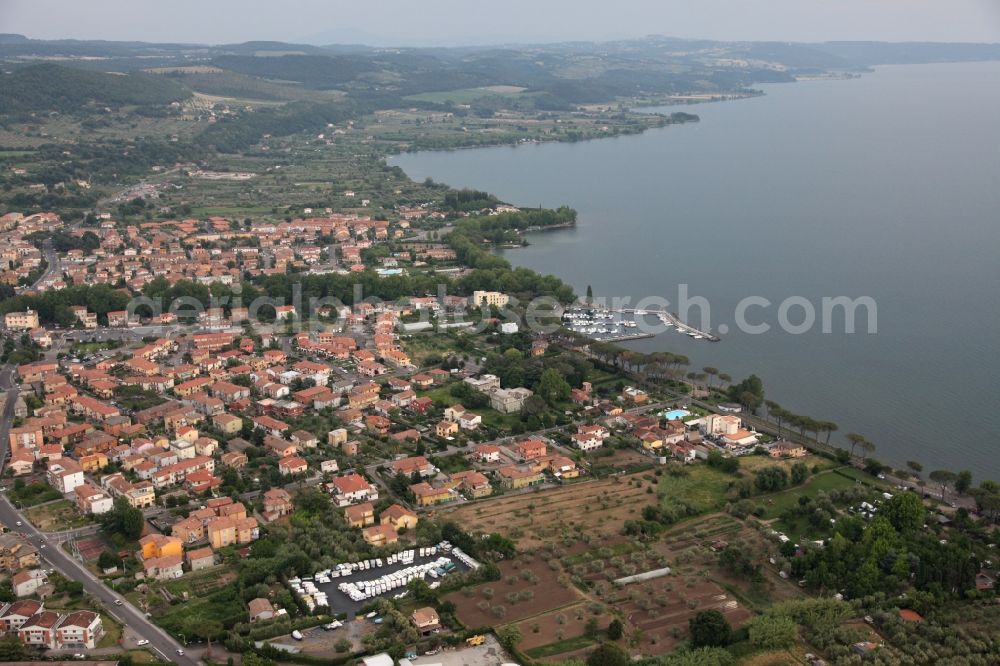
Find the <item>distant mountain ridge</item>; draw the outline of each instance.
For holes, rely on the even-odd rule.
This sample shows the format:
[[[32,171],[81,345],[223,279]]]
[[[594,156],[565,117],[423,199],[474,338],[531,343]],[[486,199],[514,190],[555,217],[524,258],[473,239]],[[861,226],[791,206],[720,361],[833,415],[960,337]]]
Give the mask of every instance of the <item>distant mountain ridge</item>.
[[[875,65],[1000,59],[1000,44],[837,42],[814,44],[787,42],[724,42],[655,36],[631,40],[450,48],[380,48],[361,46],[320,46],[261,40],[219,45],[71,40],[36,40],[17,34],[0,34],[0,58],[7,73],[0,75],[0,114],[43,111],[82,112],[90,106],[137,106],[151,113],[154,106],[189,97],[194,92],[251,101],[335,103],[344,96],[366,109],[419,105],[455,109],[455,102],[429,93],[465,91],[466,107],[474,113],[492,114],[499,106],[534,111],[568,110],[578,105],[694,92],[707,93],[747,91],[757,84],[779,82],[830,72],[857,71]],[[525,94],[498,99],[493,86],[517,87]]]

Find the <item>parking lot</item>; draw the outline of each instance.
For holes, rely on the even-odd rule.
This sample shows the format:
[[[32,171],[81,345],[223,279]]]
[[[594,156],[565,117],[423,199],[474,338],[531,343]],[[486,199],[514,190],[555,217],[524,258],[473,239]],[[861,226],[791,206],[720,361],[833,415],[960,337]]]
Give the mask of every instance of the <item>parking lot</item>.
[[[456,567],[451,574],[469,570],[456,556],[440,552],[436,555],[423,557],[415,556],[411,564],[397,563],[377,568],[353,572],[352,575],[335,578],[329,583],[316,583],[318,590],[326,593],[332,614],[346,613],[348,620],[354,618],[360,608],[372,600],[355,601],[338,589],[339,583],[373,580],[385,575],[397,572],[411,566],[429,563],[443,556],[449,558]],[[405,592],[405,586],[389,591],[379,596],[388,597]],[[433,577],[428,576],[423,579],[429,583],[435,582]]]

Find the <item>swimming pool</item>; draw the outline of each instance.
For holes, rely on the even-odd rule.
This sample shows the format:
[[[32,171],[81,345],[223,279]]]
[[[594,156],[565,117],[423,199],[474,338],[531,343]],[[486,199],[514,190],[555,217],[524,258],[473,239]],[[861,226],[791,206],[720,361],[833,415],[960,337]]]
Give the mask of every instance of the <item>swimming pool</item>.
[[[681,409],[675,409],[670,411],[661,414],[667,421],[681,419],[691,415],[691,412]]]

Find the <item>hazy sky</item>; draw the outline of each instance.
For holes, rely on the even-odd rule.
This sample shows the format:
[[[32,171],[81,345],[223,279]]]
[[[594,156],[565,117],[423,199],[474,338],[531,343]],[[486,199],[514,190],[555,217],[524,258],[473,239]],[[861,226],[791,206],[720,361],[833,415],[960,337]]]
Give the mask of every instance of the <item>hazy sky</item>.
[[[17,32],[35,38],[60,38],[225,43],[262,39],[314,43],[363,43],[377,45],[448,45],[612,39],[653,34],[733,40],[817,41],[846,39],[857,40],[1000,41],[1000,0],[621,0],[599,2],[592,0],[325,0],[39,0],[0,0],[0,32]]]

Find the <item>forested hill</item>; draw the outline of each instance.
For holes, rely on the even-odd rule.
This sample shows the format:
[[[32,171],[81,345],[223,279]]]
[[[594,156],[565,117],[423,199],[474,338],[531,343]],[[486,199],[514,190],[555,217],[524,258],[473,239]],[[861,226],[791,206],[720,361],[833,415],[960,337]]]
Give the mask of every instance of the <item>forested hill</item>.
[[[9,73],[0,73],[0,114],[57,111],[66,113],[75,112],[87,107],[159,106],[190,97],[190,92],[170,78],[138,72],[123,74],[104,73],[46,63],[21,67]]]

